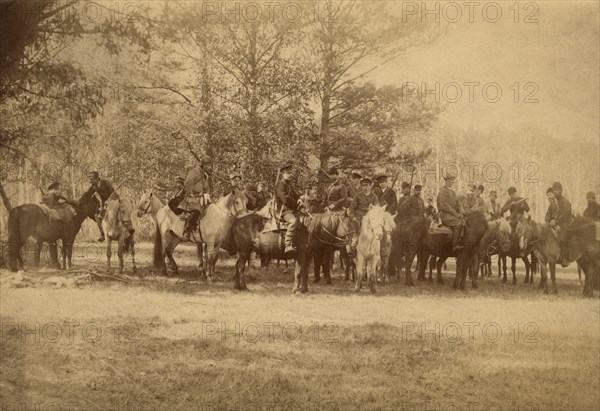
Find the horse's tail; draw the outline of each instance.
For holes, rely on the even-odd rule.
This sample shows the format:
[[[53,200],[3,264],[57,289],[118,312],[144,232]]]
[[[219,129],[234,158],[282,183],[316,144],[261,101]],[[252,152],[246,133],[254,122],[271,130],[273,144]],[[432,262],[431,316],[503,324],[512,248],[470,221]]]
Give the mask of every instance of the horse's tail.
[[[159,268],[163,265],[164,257],[162,251],[162,239],[159,225],[157,222],[155,232],[153,252],[153,265],[155,268]]]
[[[8,224],[8,245],[7,254],[8,264],[11,271],[16,272],[18,269],[18,256],[20,248],[21,243],[21,239],[19,223],[19,209],[20,208],[16,207],[11,209],[9,213]]]

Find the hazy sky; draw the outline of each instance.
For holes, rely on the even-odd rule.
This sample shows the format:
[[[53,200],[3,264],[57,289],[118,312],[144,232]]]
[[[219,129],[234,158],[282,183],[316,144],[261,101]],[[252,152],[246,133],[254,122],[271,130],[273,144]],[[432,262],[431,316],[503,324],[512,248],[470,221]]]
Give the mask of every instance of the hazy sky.
[[[426,82],[428,89],[433,89],[436,82],[440,85],[439,99],[446,102],[442,90],[448,83],[455,82],[461,86],[462,95],[457,103],[450,103],[441,120],[454,124],[486,128],[496,126],[518,127],[526,123],[545,127],[558,137],[569,139],[576,135],[590,142],[598,142],[600,132],[599,117],[600,108],[599,101],[599,1],[538,1],[525,10],[525,2],[520,3],[519,23],[515,23],[514,1],[498,1],[503,16],[495,23],[486,21],[483,16],[483,5],[492,2],[479,2],[480,6],[474,8],[473,23],[469,22],[469,9],[460,1],[462,16],[459,22],[454,23],[447,21],[455,18],[455,10],[447,8],[446,13],[440,8],[440,19],[447,22],[448,32],[429,48],[404,56],[376,70],[369,78],[379,83]],[[483,85],[496,82],[503,93],[497,103],[486,102],[482,94]],[[469,102],[469,89],[463,82],[479,82],[481,86],[475,87],[474,102]],[[404,7],[407,13],[413,5],[420,6],[421,2],[398,3],[398,7]],[[456,95],[455,87],[447,86],[447,98],[454,99]],[[509,88],[519,82],[519,102],[515,103],[515,91]],[[492,21],[495,17],[495,8],[488,7],[486,16]],[[496,86],[491,86],[486,97],[494,99]],[[538,103],[524,103],[528,95],[536,91],[529,99],[538,99]],[[526,16],[538,22],[525,23]],[[525,88],[527,82],[534,83]],[[432,15],[425,18],[433,19]]]

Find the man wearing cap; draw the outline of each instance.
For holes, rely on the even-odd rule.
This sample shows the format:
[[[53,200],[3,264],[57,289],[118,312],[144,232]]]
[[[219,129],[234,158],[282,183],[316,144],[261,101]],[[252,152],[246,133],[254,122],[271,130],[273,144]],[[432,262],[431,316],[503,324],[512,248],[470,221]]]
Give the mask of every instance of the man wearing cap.
[[[44,204],[50,208],[50,213],[49,215],[51,220],[61,220],[67,223],[75,214],[75,210],[67,203],[68,199],[61,195],[61,187],[60,183],[56,182],[48,186],[46,194],[42,198],[41,203]]]
[[[565,234],[567,228],[573,220],[572,209],[570,201],[562,194],[562,185],[559,181],[552,184],[552,188],[556,201],[556,208],[557,206],[555,224],[559,227],[558,232],[558,236],[561,252],[559,263],[564,267],[568,266],[568,248],[566,243],[567,241]]]
[[[362,175],[356,170],[352,170],[348,175],[348,179],[347,183],[346,188],[348,195],[347,202],[347,206],[349,206],[353,197],[361,191],[360,184],[361,178],[362,180]]]
[[[501,208],[501,214],[503,214],[507,211],[510,211],[510,218],[509,220],[513,228],[516,227],[517,221],[517,217],[525,212],[529,212],[530,209],[525,199],[517,195],[517,191],[515,187],[510,187],[507,191],[509,195],[509,198]]]
[[[285,236],[285,253],[294,252],[296,249],[294,240],[297,224],[297,216],[299,197],[290,184],[293,177],[293,168],[291,164],[286,164],[280,168],[281,178],[277,183],[275,187],[275,191],[277,212],[280,213],[284,220],[289,223]]]
[[[383,191],[382,190],[381,196],[378,195],[381,204],[386,204],[386,211],[392,215],[396,213],[398,205],[397,197],[395,192],[391,186],[387,175],[382,175],[377,178]]]
[[[211,168],[212,162],[211,158],[207,156],[203,156],[200,162],[189,171],[184,182],[185,197],[180,207],[184,210],[189,213],[186,220],[183,232],[185,238],[189,241],[192,232],[196,226],[199,218],[210,201],[210,195],[208,194],[209,186],[208,173]]]
[[[89,189],[85,192],[83,196],[91,196],[95,195],[100,198],[101,208],[104,203],[112,194],[115,191],[112,185],[108,180],[100,179],[98,171],[91,171],[88,176],[91,185]],[[102,228],[102,219],[100,215],[96,215],[95,220],[102,236],[96,240],[100,242],[105,241],[105,235]],[[130,221],[131,211],[127,214],[122,208],[123,215],[125,218],[129,217],[129,226],[133,231]],[[124,208],[128,208],[127,205],[121,207]],[[126,202],[121,202],[122,204]]]
[[[438,218],[437,212],[433,204],[433,198],[429,197],[427,200],[427,203],[425,209],[425,217],[431,218],[437,220]]]
[[[423,217],[425,214],[425,205],[424,201],[421,196],[422,189],[422,185],[415,185],[414,189],[414,193],[412,194],[407,202],[407,207],[410,217]]]
[[[232,172],[234,173],[230,173],[230,180],[232,188],[233,188],[244,191],[244,186],[242,182],[242,178],[241,173],[237,172]],[[230,192],[226,193],[229,194],[229,193]]]
[[[348,191],[347,187],[344,183],[342,178],[335,167],[329,168],[328,175],[333,181],[327,189],[325,199],[325,206],[328,210],[335,211],[340,211],[343,207],[347,205],[348,199]]]
[[[355,232],[353,234],[351,245],[353,252],[355,251],[363,217],[367,214],[371,205],[379,205],[379,200],[376,195],[372,191],[372,180],[366,176],[360,180],[361,191],[355,195],[351,202],[349,213],[350,217],[352,217],[355,228]]]
[[[476,193],[480,190],[473,184],[468,184],[468,194],[464,197],[463,208],[463,214],[468,215],[475,212],[480,212],[485,215],[485,201]]]
[[[257,186],[257,199],[256,210],[260,210],[265,206],[266,206],[268,202],[270,199],[270,197],[266,188],[266,186],[265,182],[261,181],[260,181]]]
[[[500,218],[502,213],[501,212],[501,206],[500,204],[497,200],[497,192],[493,189],[490,193],[489,197],[489,201],[487,205],[487,211],[490,217],[494,220]]]
[[[545,217],[545,223],[553,227],[554,227],[556,223],[557,211],[558,211],[556,199],[552,187],[550,187],[546,190],[546,194],[549,204]]]
[[[462,248],[460,244],[460,235],[462,227],[464,223],[463,217],[461,213],[458,199],[453,187],[456,177],[451,174],[445,175],[445,184],[439,191],[437,199],[437,203],[439,214],[443,224],[451,228],[453,232],[452,239],[453,251],[455,252]]]
[[[600,204],[597,203],[595,193],[591,191],[586,194],[587,204],[588,204],[586,209],[583,213],[583,216],[589,218],[596,220],[600,220]]]
[[[401,192],[402,196],[398,200],[397,212],[399,212],[395,218],[396,224],[410,217],[410,212],[407,206],[410,199],[410,189],[411,187],[409,183],[403,182],[401,186]]]
[[[185,179],[182,177],[178,177],[175,179],[175,183],[173,187],[174,197],[168,201],[168,207],[177,215],[179,215],[184,211],[179,208],[180,203],[184,200],[184,183]]]

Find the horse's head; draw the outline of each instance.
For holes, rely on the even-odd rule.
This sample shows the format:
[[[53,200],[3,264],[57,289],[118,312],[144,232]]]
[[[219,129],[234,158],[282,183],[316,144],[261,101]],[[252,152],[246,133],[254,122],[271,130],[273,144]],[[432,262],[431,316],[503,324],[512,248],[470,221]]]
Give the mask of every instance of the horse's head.
[[[527,249],[529,243],[531,242],[533,234],[533,229],[530,219],[519,219],[516,229],[516,234],[519,240],[519,248],[523,251]]]
[[[140,218],[149,212],[150,209],[152,205],[153,196],[153,192],[150,191],[145,193],[141,196],[137,209],[137,217]]]
[[[100,203],[95,196],[88,196],[84,195],[79,199],[77,208],[81,215],[89,218],[94,219],[96,214],[100,207]]]
[[[365,216],[363,220],[363,226],[362,231],[371,232],[374,238],[379,241],[382,239],[384,230],[385,218],[387,213],[385,211],[385,206],[371,205],[369,207],[369,212]]]
[[[233,188],[231,193],[226,196],[226,202],[225,206],[229,211],[230,214],[236,216],[245,213],[247,210],[247,205],[248,199],[243,190]]]
[[[497,228],[496,235],[496,239],[499,249],[504,253],[509,252],[511,243],[510,239],[511,231],[511,227],[507,220],[503,219],[504,218],[500,218],[495,221]]]

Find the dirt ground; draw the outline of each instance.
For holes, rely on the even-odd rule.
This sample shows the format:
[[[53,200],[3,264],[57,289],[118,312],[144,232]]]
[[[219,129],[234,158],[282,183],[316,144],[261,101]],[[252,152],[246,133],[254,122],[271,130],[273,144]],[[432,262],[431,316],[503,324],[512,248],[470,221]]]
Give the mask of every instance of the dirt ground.
[[[2,325],[0,352],[0,399],[2,410],[284,410],[443,410],[474,409],[531,410],[600,409],[600,300],[580,298],[582,288],[574,268],[558,268],[558,295],[543,295],[537,287],[539,273],[533,285],[523,284],[524,267],[518,264],[518,285],[504,284],[495,275],[481,280],[479,290],[455,291],[451,289],[451,262],[443,285],[424,283],[410,289],[395,281],[378,285],[378,294],[354,293],[352,284],[341,281],[341,271],[336,268],[333,285],[312,284],[309,295],[291,295],[292,277],[283,264],[251,272],[257,279],[249,284],[250,292],[234,292],[232,260],[220,261],[215,282],[197,281],[194,276],[195,256],[193,248],[182,246],[175,253],[183,272],[181,278],[158,277],[150,267],[150,244],[138,246],[138,273],[133,275],[127,260],[122,280],[83,277],[88,269],[106,273],[102,256],[90,257],[97,246],[76,250],[75,269],[67,273],[46,268],[14,274],[0,269],[0,318]]]

